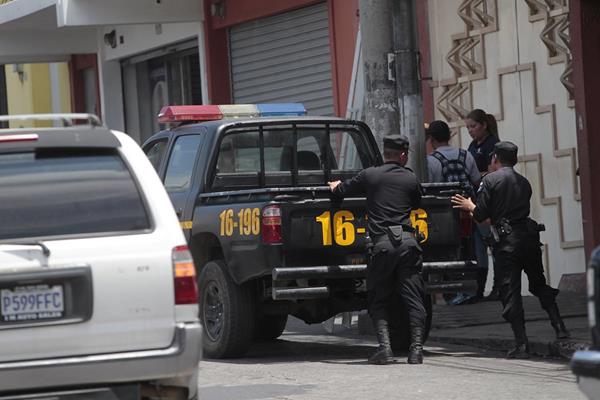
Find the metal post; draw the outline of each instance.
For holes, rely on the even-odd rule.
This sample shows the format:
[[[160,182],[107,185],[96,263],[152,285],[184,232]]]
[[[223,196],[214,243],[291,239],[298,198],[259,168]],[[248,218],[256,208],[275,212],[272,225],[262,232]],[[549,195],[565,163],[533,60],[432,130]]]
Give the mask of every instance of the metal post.
[[[589,262],[591,251],[600,243],[600,212],[598,206],[600,202],[600,186],[596,182],[596,178],[600,172],[600,159],[597,152],[600,147],[600,117],[598,117],[600,81],[598,73],[598,66],[600,62],[600,55],[597,50],[598,43],[597,39],[600,35],[600,4],[595,0],[575,0],[570,2],[571,12],[570,16],[571,24],[570,30],[572,44],[575,92],[576,122],[580,176],[584,240],[586,257]]]
[[[426,179],[427,175],[425,159],[425,138],[423,130],[423,103],[420,88],[419,65],[419,58],[416,23],[415,0],[398,0],[393,2],[393,26],[396,82],[397,88],[400,132],[409,138],[412,151],[409,158],[409,165],[421,180]]]
[[[396,86],[393,80],[393,72],[388,69],[388,55],[393,53],[392,0],[360,0],[359,6],[360,14],[360,30],[362,38],[362,54],[365,82],[364,111],[364,120],[370,127],[374,134],[378,144],[382,148],[383,136],[399,133],[398,108]]]

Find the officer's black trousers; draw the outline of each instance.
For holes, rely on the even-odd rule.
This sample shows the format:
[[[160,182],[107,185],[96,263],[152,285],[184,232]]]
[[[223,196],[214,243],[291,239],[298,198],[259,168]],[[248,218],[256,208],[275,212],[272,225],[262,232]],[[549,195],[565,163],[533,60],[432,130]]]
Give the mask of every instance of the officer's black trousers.
[[[420,273],[422,265],[422,252],[413,236],[407,234],[400,245],[393,245],[387,237],[375,241],[367,271],[367,282],[369,313],[374,322],[381,319],[390,322],[389,307],[395,307],[391,300],[395,292],[399,294],[404,302],[409,315],[409,321],[411,328],[425,328],[426,312],[424,304],[424,282]]]
[[[547,285],[542,262],[542,256],[539,239],[539,234],[526,232],[513,232],[504,239],[500,245],[494,249],[495,262],[494,266],[495,284],[499,289],[500,299],[503,305],[503,318],[509,322],[515,322],[524,319],[524,314],[521,293],[521,276],[523,271],[527,274],[529,285],[529,291],[539,299],[542,308],[546,310],[555,303],[555,297],[559,291]]]

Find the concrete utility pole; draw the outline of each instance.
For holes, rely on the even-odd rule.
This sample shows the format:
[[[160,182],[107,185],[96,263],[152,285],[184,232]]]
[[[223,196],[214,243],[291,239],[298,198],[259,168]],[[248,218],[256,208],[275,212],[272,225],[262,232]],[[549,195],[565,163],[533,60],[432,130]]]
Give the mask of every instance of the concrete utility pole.
[[[415,172],[421,181],[427,180],[425,136],[423,130],[423,103],[420,90],[419,69],[419,52],[417,36],[415,5],[415,0],[395,0],[393,4],[393,23],[394,41],[395,67],[400,127],[400,132],[409,137],[410,146],[413,151],[409,160],[409,165]]]
[[[381,149],[383,136],[396,133],[400,133],[409,137],[412,151],[409,158],[409,165],[421,180],[426,179],[425,148],[425,138],[423,132],[422,102],[418,72],[418,50],[416,30],[416,17],[414,0],[360,0],[360,24],[365,81],[365,90],[364,109],[365,121],[372,129]]]
[[[360,26],[365,83],[364,110],[365,121],[372,130],[381,150],[384,135],[399,134],[398,101],[395,82],[389,79],[391,75],[388,70],[388,55],[393,53],[392,0],[359,0]]]

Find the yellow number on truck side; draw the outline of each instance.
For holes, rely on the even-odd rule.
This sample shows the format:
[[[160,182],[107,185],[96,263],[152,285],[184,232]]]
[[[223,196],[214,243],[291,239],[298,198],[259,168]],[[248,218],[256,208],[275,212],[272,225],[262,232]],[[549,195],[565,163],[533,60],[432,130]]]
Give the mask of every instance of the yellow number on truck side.
[[[224,210],[219,214],[220,222],[220,236],[232,236],[237,227],[240,236],[257,235],[260,233],[260,208],[242,208],[237,213],[237,219],[234,219],[234,209],[228,209]]]
[[[331,214],[328,210],[315,218],[317,222],[321,223],[323,246],[331,246],[334,238],[335,239],[335,243],[341,246],[348,246],[353,244],[355,240],[355,228],[352,222],[354,220],[354,216],[352,212],[345,210],[339,210],[333,216],[333,235],[332,233]]]
[[[353,213],[349,211],[341,210],[334,214],[333,224],[335,232],[335,240],[338,245],[343,246],[348,246],[353,244],[355,240],[355,228],[351,221],[353,221],[354,217]]]
[[[424,238],[419,243],[424,243],[428,238],[427,212],[422,209],[416,209],[411,212],[410,217],[412,227]]]

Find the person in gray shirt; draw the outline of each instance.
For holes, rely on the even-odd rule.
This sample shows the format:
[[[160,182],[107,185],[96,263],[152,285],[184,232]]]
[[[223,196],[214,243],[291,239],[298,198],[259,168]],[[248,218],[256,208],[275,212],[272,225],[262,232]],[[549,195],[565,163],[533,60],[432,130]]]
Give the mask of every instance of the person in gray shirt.
[[[474,159],[472,155],[464,149],[460,149],[449,144],[450,136],[450,130],[447,124],[439,119],[430,123],[426,131],[427,136],[432,146],[434,152],[427,156],[427,164],[428,168],[429,182],[469,182],[474,189],[478,186],[481,176]]]
[[[478,169],[474,158],[468,151],[450,145],[449,142],[451,134],[448,125],[442,121],[438,120],[430,123],[426,130],[427,139],[429,140],[434,151],[427,158],[429,182],[460,182],[465,183],[470,190],[466,191],[469,197],[474,197],[475,191],[481,179],[481,175]],[[445,297],[450,304],[457,305],[476,300],[476,293],[459,293],[453,298]],[[483,273],[478,273],[478,277],[483,275]]]

